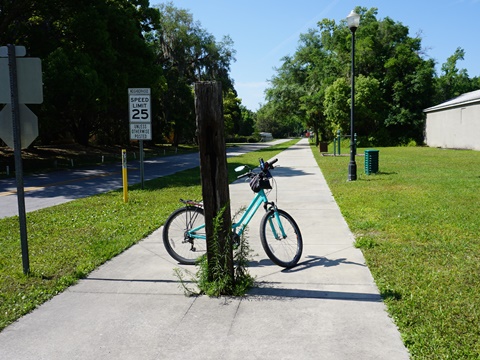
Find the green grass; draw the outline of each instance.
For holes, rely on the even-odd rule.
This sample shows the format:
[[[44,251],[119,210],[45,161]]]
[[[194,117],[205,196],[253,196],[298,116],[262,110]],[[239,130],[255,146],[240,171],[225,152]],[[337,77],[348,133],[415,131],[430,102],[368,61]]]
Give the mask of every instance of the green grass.
[[[24,276],[22,264],[18,217],[0,219],[0,330],[14,321],[84,277],[100,265],[144,238],[162,225],[170,213],[180,205],[179,198],[201,199],[200,175],[199,168],[182,171],[173,175],[146,182],[144,191],[137,186],[130,187],[128,203],[124,203],[122,190],[113,191],[108,193],[78,200],[26,214],[30,264],[30,275]],[[233,170],[236,166],[246,164],[252,167],[258,166],[258,157],[269,159],[298,141],[292,141],[238,157],[228,158],[229,180],[233,181],[236,176]]]
[[[415,147],[379,148],[379,174],[364,175],[364,157],[357,155],[358,180],[347,182],[349,157],[321,157],[317,149],[312,148],[318,163],[349,226],[356,238],[356,245],[361,248],[390,314],[394,319],[413,358],[424,359],[480,359],[480,353],[480,181],[480,152]],[[348,154],[348,150],[342,150],[342,154]],[[363,148],[357,152],[363,155]]]
[[[413,358],[424,359],[480,359],[480,241],[478,216],[480,208],[480,152],[408,147],[396,148],[379,148],[380,173],[367,176],[363,170],[363,157],[357,156],[358,181],[347,182],[349,157],[321,157],[317,149],[312,149],[347,222],[354,233],[391,315],[394,319]],[[171,211],[179,206],[178,197],[200,199],[199,168],[144,183],[145,191],[134,186],[130,188],[128,204],[123,203],[120,190],[29,213],[27,219],[31,275],[23,276],[17,217],[0,219],[0,329],[76,282],[100,265],[145,237],[161,225]],[[268,159],[292,144],[288,143],[228,160],[230,182],[236,178],[232,168],[242,164],[256,166],[259,156]],[[342,155],[349,151],[342,148]]]

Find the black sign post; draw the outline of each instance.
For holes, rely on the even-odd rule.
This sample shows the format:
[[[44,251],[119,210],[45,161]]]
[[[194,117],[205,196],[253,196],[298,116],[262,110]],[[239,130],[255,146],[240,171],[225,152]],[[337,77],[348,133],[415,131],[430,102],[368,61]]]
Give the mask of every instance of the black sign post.
[[[21,141],[20,118],[20,108],[18,94],[16,59],[15,46],[9,43],[8,48],[8,59],[10,80],[11,102],[13,126],[14,158],[15,156],[15,171],[17,187],[17,195],[20,229],[23,271],[25,275],[30,272],[29,265],[29,259],[27,235],[25,199],[24,193],[23,174],[23,169],[21,153]]]

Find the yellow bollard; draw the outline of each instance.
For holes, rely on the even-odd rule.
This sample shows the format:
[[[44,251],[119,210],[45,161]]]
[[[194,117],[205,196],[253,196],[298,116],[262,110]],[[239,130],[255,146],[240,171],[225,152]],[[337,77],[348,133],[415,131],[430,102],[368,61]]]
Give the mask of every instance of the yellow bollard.
[[[125,149],[122,149],[122,169],[123,189],[123,199],[125,203],[128,202],[128,186],[127,167],[127,154]]]

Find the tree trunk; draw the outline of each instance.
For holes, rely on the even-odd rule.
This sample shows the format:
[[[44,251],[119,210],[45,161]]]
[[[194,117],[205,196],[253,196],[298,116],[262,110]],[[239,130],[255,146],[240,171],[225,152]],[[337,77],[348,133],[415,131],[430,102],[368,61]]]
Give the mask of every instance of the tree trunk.
[[[197,131],[199,146],[202,189],[206,227],[207,245],[207,258],[210,265],[214,259],[212,241],[214,241],[214,225],[213,220],[223,209],[221,229],[216,236],[218,240],[217,248],[221,255],[226,253],[226,257],[220,255],[219,260],[225,262],[219,266],[223,269],[228,269],[229,274],[225,274],[231,277],[233,284],[233,261],[232,244],[230,240],[231,228],[231,214],[229,200],[228,176],[225,141],[221,82],[197,82],[195,86],[195,104]]]

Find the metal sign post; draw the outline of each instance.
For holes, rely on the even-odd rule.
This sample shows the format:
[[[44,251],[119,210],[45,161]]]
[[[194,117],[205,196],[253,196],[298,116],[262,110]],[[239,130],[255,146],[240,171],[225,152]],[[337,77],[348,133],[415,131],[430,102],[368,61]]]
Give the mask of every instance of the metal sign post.
[[[143,140],[152,140],[151,125],[151,111],[150,92],[150,88],[128,88],[129,96],[130,132],[130,140],[139,140],[140,162],[140,166],[141,188],[144,189],[144,157]]]
[[[10,44],[8,47],[8,53],[10,77],[11,103],[13,123],[13,140],[14,146],[15,168],[17,187],[17,198],[19,214],[21,246],[22,252],[22,261],[24,274],[28,274],[30,272],[29,267],[29,259],[27,235],[26,218],[23,177],[23,168],[21,154],[20,121],[20,116],[18,96],[15,46]]]
[[[142,191],[144,188],[144,153],[143,140],[139,140],[139,144],[140,160],[140,170],[141,186]]]
[[[29,146],[38,135],[38,126],[37,117],[23,104],[30,103],[43,103],[43,92],[41,62],[39,58],[23,58],[26,54],[25,47],[10,45],[0,47],[0,103],[7,103],[0,113],[0,135],[8,146],[13,147],[14,151],[19,222],[20,226],[20,237],[22,253],[23,272],[26,274],[30,273],[27,234],[25,200],[23,178],[23,169],[21,153],[21,149]]]

